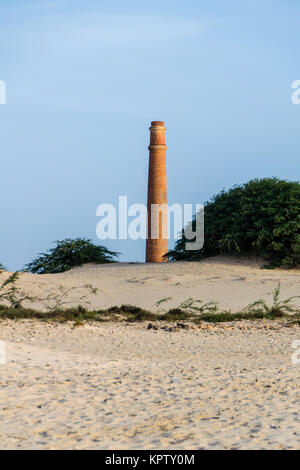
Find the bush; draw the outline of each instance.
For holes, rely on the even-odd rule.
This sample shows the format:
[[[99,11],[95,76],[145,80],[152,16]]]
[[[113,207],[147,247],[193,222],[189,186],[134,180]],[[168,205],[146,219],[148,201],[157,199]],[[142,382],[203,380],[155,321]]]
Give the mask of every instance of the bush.
[[[0,272],[3,271],[7,270],[6,269],[5,266],[1,263],[0,264]]]
[[[169,259],[174,261],[179,260],[195,260],[223,253],[255,254],[269,261],[270,265],[277,266],[283,265],[287,267],[300,266],[300,184],[296,182],[290,182],[273,178],[265,178],[252,180],[241,186],[235,186],[227,192],[223,191],[205,204],[205,226],[204,230],[205,240],[204,246],[201,250],[186,251],[184,234],[176,244],[175,249],[169,253]],[[192,223],[195,224],[195,217]]]
[[[114,258],[119,254],[111,251],[102,246],[98,246],[92,243],[90,239],[82,238],[70,239],[68,238],[61,241],[56,241],[56,247],[51,249],[46,253],[42,253],[33,261],[25,266],[25,271],[38,274],[53,273],[59,273],[67,271],[76,266],[79,266],[86,263],[93,263],[98,264],[115,262]]]

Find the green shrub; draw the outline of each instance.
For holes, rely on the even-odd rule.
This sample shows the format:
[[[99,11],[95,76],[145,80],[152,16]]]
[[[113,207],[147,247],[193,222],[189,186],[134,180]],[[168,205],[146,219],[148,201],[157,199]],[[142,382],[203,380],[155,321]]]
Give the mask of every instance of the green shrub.
[[[26,265],[25,270],[30,272],[39,274],[52,273],[59,273],[67,271],[76,266],[79,266],[86,263],[93,263],[98,264],[115,262],[114,258],[118,255],[118,253],[110,251],[107,248],[93,244],[91,240],[84,238],[69,239],[68,238],[61,241],[57,241],[55,247],[51,249],[46,253],[42,253],[32,262]]]
[[[176,244],[175,249],[168,254],[170,260],[195,260],[223,253],[242,254],[255,254],[267,260],[273,266],[284,266],[289,267],[300,266],[300,182],[292,182],[271,178],[252,180],[241,186],[236,186],[228,191],[223,191],[205,204],[204,246],[201,250],[189,251],[185,250],[185,241],[184,234]],[[195,226],[195,217],[192,222]]]

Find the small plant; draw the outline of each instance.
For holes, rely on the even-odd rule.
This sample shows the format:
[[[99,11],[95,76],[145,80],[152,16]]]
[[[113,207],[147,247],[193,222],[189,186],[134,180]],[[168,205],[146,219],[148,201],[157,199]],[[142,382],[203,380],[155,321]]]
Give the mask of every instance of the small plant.
[[[6,270],[5,266],[1,263],[0,264],[0,274],[2,271],[6,271]]]
[[[35,298],[27,295],[22,292],[21,289],[16,286],[16,283],[19,278],[19,272],[15,272],[7,278],[0,287],[0,303],[4,301],[8,302],[10,306],[15,308],[21,305],[22,302],[26,300],[34,301]]]
[[[25,271],[38,274],[55,273],[61,273],[69,270],[74,267],[89,263],[93,263],[98,264],[115,262],[114,258],[118,255],[118,253],[110,251],[107,248],[93,244],[91,240],[84,238],[80,238],[72,239],[68,238],[60,241],[56,241],[56,246],[48,251],[47,253],[42,253],[33,261],[25,266],[24,272]]]
[[[72,291],[85,290],[92,294],[97,295],[98,289],[94,287],[90,284],[86,284],[83,286],[78,287],[74,286],[70,288],[65,288],[62,286],[58,286],[59,293],[56,294],[54,293],[49,294],[45,299],[41,299],[37,298],[34,300],[42,302],[45,306],[47,311],[51,312],[55,310],[62,309],[62,307],[66,305],[75,302],[66,299]],[[87,299],[87,294],[84,294],[80,297],[79,301],[88,305],[91,303]],[[84,313],[85,309],[81,304],[77,309],[83,313]]]
[[[123,317],[127,321],[131,322],[148,321],[154,321],[160,318],[158,315],[142,308],[130,305],[121,305],[120,307],[116,306],[109,308],[108,311],[109,314]]]
[[[215,318],[217,322],[217,315],[219,312],[219,310],[217,302],[212,302],[204,303],[200,300],[196,300],[191,298],[185,300],[177,307],[169,310],[162,315],[161,315],[160,319],[167,321],[189,320],[194,322],[198,322],[209,318],[209,322]]]
[[[157,301],[154,305],[157,307],[158,307],[162,304],[171,300],[173,298],[171,297],[164,297],[166,298],[162,298]]]
[[[180,311],[182,316],[186,318],[188,317],[192,317],[197,314],[212,314],[218,312],[218,306],[217,302],[210,302],[203,304],[202,300],[196,300],[192,298],[189,298],[180,303],[178,307],[169,310],[167,314],[175,315],[180,316]],[[166,297],[159,300],[155,303],[155,306],[158,307],[164,303],[169,301],[173,298],[169,297]],[[158,312],[165,312],[167,311],[162,309]]]
[[[295,298],[300,298],[300,296],[293,296],[288,298],[284,300],[280,300],[280,289],[281,287],[279,282],[276,287],[272,293],[273,297],[273,305],[268,305],[266,301],[262,299],[260,299],[252,303],[245,308],[244,311],[248,312],[265,314],[265,316],[278,317],[282,317],[298,312],[295,308],[292,303]]]
[[[154,306],[157,308],[156,312],[159,313],[166,312],[166,309],[162,308],[158,308],[163,304],[168,302],[173,298],[171,297],[164,297],[155,302]]]
[[[210,314],[217,313],[219,309],[218,310],[218,306],[217,302],[212,301],[204,304],[201,300],[195,300],[191,298],[184,300],[181,304],[180,304],[178,308],[186,312],[187,313]]]
[[[95,295],[99,290],[90,284],[86,284],[83,286],[78,287],[64,288],[63,286],[59,286],[59,293],[51,293],[45,298],[33,297],[22,292],[22,291],[16,284],[19,278],[19,272],[15,272],[4,281],[0,287],[0,307],[2,302],[8,302],[9,306],[15,308],[21,307],[24,301],[37,302],[44,304],[47,312],[52,312],[55,310],[61,310],[66,305],[75,302],[67,300],[68,295],[75,290],[84,290]],[[79,300],[82,303],[91,304],[87,299],[87,294],[83,293]],[[81,305],[77,308],[80,313],[84,314],[87,310]]]

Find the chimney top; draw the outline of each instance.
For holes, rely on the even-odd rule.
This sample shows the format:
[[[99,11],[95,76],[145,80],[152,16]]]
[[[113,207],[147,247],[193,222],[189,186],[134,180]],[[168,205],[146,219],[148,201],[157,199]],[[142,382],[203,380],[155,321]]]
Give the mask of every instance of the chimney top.
[[[152,121],[151,124],[152,127],[156,127],[157,125],[157,127],[164,126],[164,121]]]

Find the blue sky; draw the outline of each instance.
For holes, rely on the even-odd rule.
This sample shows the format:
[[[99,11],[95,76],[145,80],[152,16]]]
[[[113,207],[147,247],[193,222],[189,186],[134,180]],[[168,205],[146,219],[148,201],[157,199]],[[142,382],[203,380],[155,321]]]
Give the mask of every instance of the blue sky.
[[[119,195],[127,194],[129,203],[146,202],[149,125],[151,120],[165,120],[167,128],[168,203],[201,203],[221,190],[257,177],[274,176],[295,180],[299,180],[300,107],[291,103],[291,83],[300,78],[299,56],[300,42],[300,2],[296,0],[206,0],[124,1],[112,0],[61,1],[0,0],[0,80],[5,81],[7,89],[7,105],[0,105],[1,141],[1,154],[0,261],[10,269],[20,268],[41,252],[52,246],[52,241],[68,237],[86,236],[96,241],[96,207],[103,202],[117,203]],[[122,252],[121,260],[144,261],[144,241],[116,241],[104,241],[109,248]]]

